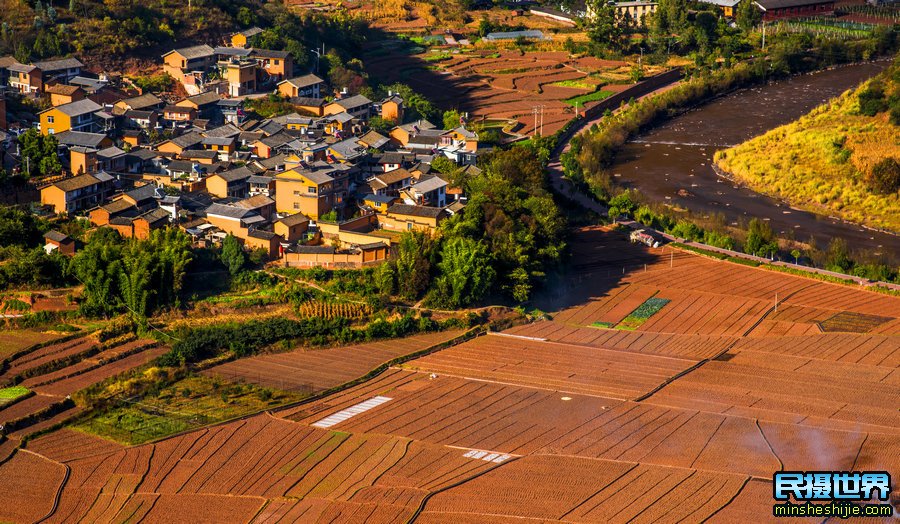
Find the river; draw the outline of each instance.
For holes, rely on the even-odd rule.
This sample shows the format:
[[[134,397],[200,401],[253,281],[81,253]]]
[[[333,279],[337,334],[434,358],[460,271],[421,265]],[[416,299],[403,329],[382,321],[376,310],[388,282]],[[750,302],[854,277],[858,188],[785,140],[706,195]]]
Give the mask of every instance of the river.
[[[802,242],[814,237],[822,249],[832,237],[844,237],[852,249],[869,249],[900,258],[900,236],[874,231],[838,220],[791,208],[787,204],[744,188],[717,176],[711,167],[713,152],[739,143],[796,119],[812,109],[883,70],[885,63],[848,66],[795,77],[761,86],[740,90],[719,98],[670,120],[637,137],[622,147],[610,171],[621,185],[637,188],[651,199],[702,213],[723,213],[730,224],[737,225],[739,221],[756,217],[768,219],[779,236],[790,236]]]

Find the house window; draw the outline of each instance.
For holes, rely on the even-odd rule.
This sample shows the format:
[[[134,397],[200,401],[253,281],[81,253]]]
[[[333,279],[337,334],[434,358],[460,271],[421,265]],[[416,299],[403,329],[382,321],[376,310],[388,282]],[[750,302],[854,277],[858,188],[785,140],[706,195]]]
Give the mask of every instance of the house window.
[[[274,65],[277,65],[275,66],[279,65],[279,60],[275,59],[277,60],[274,60]]]
[[[296,191],[293,191],[294,196],[300,196],[300,191],[298,190],[294,190]]]
[[[299,203],[295,202],[293,204],[293,208],[295,209],[299,209],[300,207]]]
[[[412,223],[409,223],[408,221],[407,225],[407,229],[410,230],[412,229]]]
[[[51,135],[53,135],[55,131],[53,128],[49,128],[48,130],[48,134]]]
[[[312,194],[316,194],[317,192],[317,188],[314,186],[309,186],[308,189],[308,193]]]

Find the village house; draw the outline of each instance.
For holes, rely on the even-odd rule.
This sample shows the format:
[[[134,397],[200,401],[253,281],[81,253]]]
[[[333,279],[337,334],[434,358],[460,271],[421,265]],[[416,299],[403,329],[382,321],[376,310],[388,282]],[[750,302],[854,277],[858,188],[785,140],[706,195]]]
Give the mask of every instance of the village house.
[[[296,97],[291,97],[289,101],[297,110],[305,112],[317,117],[320,117],[324,115],[324,108],[327,103],[323,98],[308,97],[302,96],[298,96]]]
[[[293,59],[289,52],[283,51],[259,49],[253,49],[250,56],[257,61],[262,78],[261,81],[263,85],[267,85],[273,82],[279,82],[287,78],[291,78],[293,74]]]
[[[59,181],[41,189],[41,203],[52,207],[57,214],[68,213],[75,213],[95,207],[104,202],[112,190],[112,177],[104,173],[98,173],[94,175],[84,174]]]
[[[114,114],[125,114],[128,110],[141,111],[148,111],[162,108],[164,104],[162,100],[152,93],[146,93],[139,96],[125,99],[116,102],[113,107]]]
[[[184,85],[189,94],[196,94],[202,91],[202,86],[207,78],[207,73],[215,64],[216,56],[213,48],[207,45],[200,45],[186,48],[176,49],[168,52],[162,56],[164,63],[163,69],[170,76]]]
[[[69,148],[77,146],[99,150],[113,145],[113,140],[106,135],[99,133],[92,133],[70,130],[55,134],[59,146]]]
[[[277,89],[280,94],[288,98],[301,97],[322,98],[322,91],[325,87],[325,81],[313,74],[308,74],[300,77],[287,79],[282,81],[277,84]]]
[[[379,223],[383,229],[399,231],[416,230],[432,231],[437,229],[441,222],[450,215],[442,208],[420,206],[404,204],[394,204],[382,215],[379,216]]]
[[[45,135],[55,134],[70,130],[77,131],[93,132],[103,127],[97,123],[96,113],[102,110],[102,106],[88,99],[81,100],[48,109],[39,113],[41,133]]]
[[[311,218],[315,219],[335,209],[340,209],[344,207],[349,185],[349,178],[351,173],[357,171],[354,167],[343,165],[334,165],[319,161],[311,164],[306,168],[290,169],[276,175],[276,209],[282,213],[303,213]]]
[[[45,241],[44,250],[47,254],[54,252],[71,256],[75,254],[76,250],[76,245],[75,240],[64,234],[55,230],[53,230],[46,233],[44,236]]]
[[[206,178],[206,189],[209,194],[221,198],[246,198],[249,193],[249,185],[248,180],[254,173],[245,166],[238,168],[211,175]]]
[[[33,94],[40,93],[43,86],[42,77],[40,69],[32,65],[27,65],[16,63],[7,67],[9,74],[8,85],[14,90],[23,94]]]
[[[172,123],[187,123],[197,119],[197,110],[191,107],[185,107],[174,105],[168,105],[163,108],[162,113],[163,119]]]
[[[337,99],[324,107],[324,116],[333,115],[344,112],[354,117],[363,120],[368,120],[372,107],[372,101],[362,95],[356,95]]]
[[[423,178],[401,191],[401,196],[406,204],[421,206],[429,206],[441,208],[446,207],[446,189],[449,183],[437,176],[429,175],[428,178]]]
[[[264,31],[260,28],[255,26],[235,33],[231,36],[231,43],[232,47],[241,48],[248,47],[254,37]]]
[[[273,224],[273,229],[275,233],[280,235],[286,242],[296,242],[303,239],[309,227],[310,222],[310,218],[301,213],[297,213],[278,220]]]
[[[76,58],[65,58],[35,62],[34,66],[41,70],[42,80],[46,85],[55,82],[66,84],[76,77],[80,76],[84,64]]]
[[[62,84],[53,84],[45,89],[45,93],[49,95],[50,101],[52,106],[59,106],[71,103],[79,100],[83,100],[86,96],[84,90],[77,86],[74,86]]]
[[[273,197],[275,194],[275,180],[273,176],[259,175],[253,175],[248,178],[249,190],[249,196],[262,195]]]
[[[380,115],[383,120],[396,123],[402,123],[403,119],[403,99],[399,96],[390,92],[389,91],[389,96],[381,102],[380,109]]]

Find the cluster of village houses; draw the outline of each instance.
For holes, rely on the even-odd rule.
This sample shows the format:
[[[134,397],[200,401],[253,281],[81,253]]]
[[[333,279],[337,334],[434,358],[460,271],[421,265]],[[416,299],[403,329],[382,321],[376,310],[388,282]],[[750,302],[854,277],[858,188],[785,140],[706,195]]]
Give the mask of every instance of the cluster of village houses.
[[[182,84],[190,95],[180,100],[165,100],[152,93],[137,94],[102,78],[93,78],[75,58],[23,65],[10,58],[0,59],[3,84],[25,96],[46,96],[53,106],[37,114],[40,133],[57,137],[64,174],[41,185],[40,200],[45,212],[87,217],[94,226],[115,228],[123,237],[146,238],[153,229],[176,225],[190,234],[197,245],[215,245],[231,233],[249,249],[263,249],[269,257],[292,266],[358,267],[387,258],[404,230],[437,228],[441,221],[464,209],[466,197],[430,165],[435,156],[446,156],[466,170],[477,172],[478,136],[463,126],[441,130],[426,120],[404,121],[404,100],[393,92],[377,103],[361,95],[350,95],[313,74],[295,75],[290,54],[250,47],[257,28],[234,34],[229,45],[215,48],[204,45],[173,50],[163,55],[164,70]],[[297,109],[294,113],[265,120],[244,109],[245,95],[276,92]],[[55,232],[47,237],[47,250],[72,251],[72,242]],[[387,136],[367,128],[372,115],[397,124]],[[149,142],[164,129],[172,138]]]

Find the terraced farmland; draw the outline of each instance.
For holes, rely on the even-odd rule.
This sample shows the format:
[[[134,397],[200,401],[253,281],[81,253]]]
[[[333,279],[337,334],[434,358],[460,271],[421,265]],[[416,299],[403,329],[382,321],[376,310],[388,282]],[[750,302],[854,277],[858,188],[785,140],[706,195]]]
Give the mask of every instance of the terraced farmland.
[[[49,512],[66,466],[71,472],[48,522],[149,520],[162,521],[180,516],[236,519],[245,521],[474,523],[513,522],[756,522],[772,520],[772,476],[778,470],[886,470],[900,477],[900,298],[696,256],[690,253],[630,245],[614,234],[592,229],[575,233],[578,262],[559,289],[552,289],[545,301],[559,305],[548,319],[466,341],[389,369],[352,387],[278,410],[132,447],[123,447],[68,430],[41,436],[0,466],[0,480],[34,467],[41,480],[27,495],[41,501],[31,508],[10,507],[0,520],[34,520]],[[434,341],[408,341],[274,355],[233,362],[266,380],[283,378],[324,388],[363,374],[387,359]],[[630,330],[616,327],[653,297],[669,300],[642,311],[644,321]],[[37,383],[38,394],[12,405],[47,402]]]

